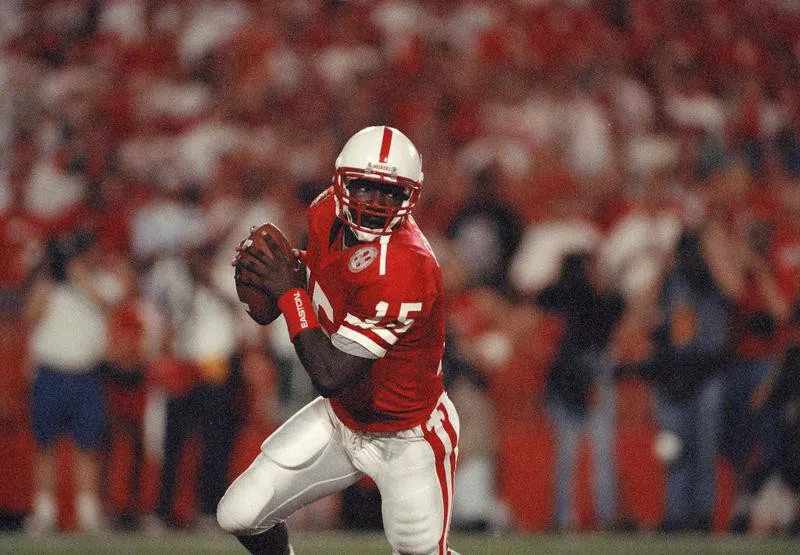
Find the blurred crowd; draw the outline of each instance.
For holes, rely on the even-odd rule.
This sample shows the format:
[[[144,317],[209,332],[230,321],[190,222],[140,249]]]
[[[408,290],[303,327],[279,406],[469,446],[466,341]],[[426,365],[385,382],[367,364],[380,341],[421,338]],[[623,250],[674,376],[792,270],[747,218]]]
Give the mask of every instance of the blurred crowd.
[[[445,380],[464,422],[453,524],[463,529],[513,528],[516,518],[497,485],[498,439],[507,421],[546,413],[554,438],[552,528],[565,531],[579,528],[573,498],[578,441],[584,433],[592,439],[597,529],[633,526],[619,499],[614,448],[620,380],[639,380],[653,393],[647,412],[660,431],[654,447],[667,472],[662,531],[711,530],[715,464],[724,456],[734,470],[735,506],[729,518],[732,531],[797,531],[798,350],[800,301],[800,10],[793,1],[666,0],[416,1],[7,0],[0,5],[0,352],[0,436],[34,432],[38,447],[35,496],[5,513],[28,515],[31,529],[54,526],[52,441],[68,429],[80,452],[76,506],[80,527],[139,526],[146,512],[152,526],[180,526],[172,510],[181,456],[189,436],[198,433],[203,445],[197,481],[197,526],[212,527],[216,503],[228,483],[236,436],[247,426],[265,434],[314,395],[281,324],[257,327],[237,300],[229,259],[252,225],[273,221],[298,245],[304,244],[305,206],[329,184],[337,151],[351,134],[367,125],[390,124],[408,135],[422,154],[426,181],[415,215],[442,264],[450,308]],[[158,501],[148,508],[131,494],[115,506],[106,496],[107,455],[115,437],[133,441],[130,491],[140,492],[143,460],[155,456],[161,467]],[[369,483],[342,500],[342,525],[371,523]],[[525,391],[524,408],[502,396],[515,389]]]

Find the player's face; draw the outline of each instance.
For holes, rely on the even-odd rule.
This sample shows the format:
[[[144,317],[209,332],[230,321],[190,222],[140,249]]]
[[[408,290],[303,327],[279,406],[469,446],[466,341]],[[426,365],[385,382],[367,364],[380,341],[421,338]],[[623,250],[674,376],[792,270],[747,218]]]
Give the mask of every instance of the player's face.
[[[404,188],[395,185],[362,179],[357,179],[349,182],[347,186],[349,195],[358,201],[373,205],[392,207],[399,207],[408,198]],[[360,224],[368,228],[379,229],[383,228],[386,223],[386,218],[378,215],[365,213],[361,215],[361,220]]]

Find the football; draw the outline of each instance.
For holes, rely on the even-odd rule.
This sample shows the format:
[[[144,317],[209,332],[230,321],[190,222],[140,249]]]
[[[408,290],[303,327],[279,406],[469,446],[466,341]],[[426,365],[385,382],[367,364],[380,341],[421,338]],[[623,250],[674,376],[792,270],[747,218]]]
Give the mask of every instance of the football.
[[[281,313],[275,298],[253,287],[242,284],[237,279],[236,288],[239,300],[247,306],[247,312],[258,324],[267,325],[276,319]],[[282,251],[290,257],[292,248],[288,240],[282,231],[272,223],[265,223],[252,230],[248,237],[240,244],[244,245],[250,241],[268,255],[271,251],[265,240],[265,235],[271,237]],[[250,271],[237,267],[237,273],[246,280]]]

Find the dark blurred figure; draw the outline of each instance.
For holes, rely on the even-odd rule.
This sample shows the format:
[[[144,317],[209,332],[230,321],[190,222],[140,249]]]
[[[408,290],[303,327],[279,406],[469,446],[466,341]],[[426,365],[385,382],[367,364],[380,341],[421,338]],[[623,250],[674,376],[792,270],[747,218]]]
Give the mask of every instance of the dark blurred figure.
[[[725,255],[732,259],[730,251],[725,252],[725,237],[718,222],[706,223],[702,230],[685,230],[678,241],[674,262],[664,278],[659,297],[660,322],[654,337],[655,354],[648,373],[656,389],[657,416],[662,431],[656,445],[657,454],[666,464],[666,514],[660,528],[662,532],[676,532],[688,530],[710,531],[715,495],[716,459],[718,452],[724,372],[730,363],[731,320],[734,300],[738,298],[739,290],[726,293],[727,279],[737,269],[725,267]]]
[[[788,303],[778,288],[768,255],[773,227],[763,220],[755,220],[748,226],[743,246],[744,284],[742,293],[734,308],[732,333],[733,359],[724,383],[722,450],[729,458],[733,466],[736,501],[729,526],[732,532],[744,532],[748,529],[753,496],[763,484],[765,474],[769,475],[776,466],[780,455],[780,436],[777,424],[778,418],[770,406],[754,407],[752,401],[754,393],[770,374],[781,357],[781,331],[786,325],[789,315]]]
[[[612,334],[625,310],[624,298],[616,291],[602,285],[593,253],[580,252],[566,255],[558,280],[539,292],[534,299],[539,307],[559,314],[564,320],[563,334],[555,358],[550,367],[548,382],[548,402],[557,438],[555,529],[574,530],[578,524],[574,503],[573,489],[576,482],[577,453],[581,434],[588,428],[592,441],[595,484],[595,507],[599,528],[608,529],[617,523],[617,489],[615,455],[616,394],[614,380],[615,366],[609,356],[609,346]]]
[[[750,516],[750,527],[756,534],[770,534],[776,532],[787,532],[794,536],[800,536],[800,515],[797,510],[800,504],[800,461],[797,455],[800,451],[800,342],[794,337],[783,358],[753,398],[754,407],[775,416],[771,423],[778,438],[779,451],[775,460],[763,460],[754,472],[750,491],[755,498]],[[790,497],[790,502],[779,494],[786,489]],[[800,311],[794,317],[795,325],[800,325]],[[787,523],[789,514],[792,521]]]
[[[492,166],[477,171],[472,180],[470,197],[454,216],[446,232],[447,237],[453,240],[456,250],[466,265],[468,277],[474,285],[485,285],[502,292],[506,292],[508,266],[520,242],[523,230],[519,215],[500,198],[498,188],[499,170]]]
[[[145,533],[158,534],[163,526],[176,527],[192,524],[199,531],[213,533],[221,530],[216,523],[216,508],[228,484],[228,473],[233,447],[242,424],[245,404],[242,359],[236,348],[235,323],[235,307],[226,295],[218,291],[211,278],[214,249],[210,243],[189,248],[185,259],[156,262],[155,272],[164,271],[153,278],[156,288],[154,299],[163,310],[167,320],[164,357],[153,366],[153,379],[165,387],[167,394],[164,447],[159,496],[156,509],[158,520],[147,517]],[[200,436],[200,461],[195,484],[199,513],[194,523],[182,522],[175,513],[175,497],[182,455],[195,434]]]

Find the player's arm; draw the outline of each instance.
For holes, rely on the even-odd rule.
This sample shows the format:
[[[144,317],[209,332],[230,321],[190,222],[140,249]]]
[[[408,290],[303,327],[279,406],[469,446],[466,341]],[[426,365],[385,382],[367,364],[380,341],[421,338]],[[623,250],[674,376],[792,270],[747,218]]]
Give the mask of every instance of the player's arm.
[[[325,397],[333,396],[342,392],[351,384],[367,373],[374,360],[346,353],[335,347],[320,327],[299,332],[295,337],[293,342],[297,353],[318,392]]]
[[[322,330],[317,320],[306,288],[305,267],[299,262],[303,253],[295,250],[291,257],[282,252],[271,237],[264,237],[273,255],[268,255],[254,245],[242,250],[237,256],[236,263],[249,270],[252,280],[246,283],[278,299],[278,303],[286,319],[290,334],[299,358],[319,393],[327,397],[341,393],[345,388],[367,372],[373,363],[373,359],[350,354],[336,347]]]

